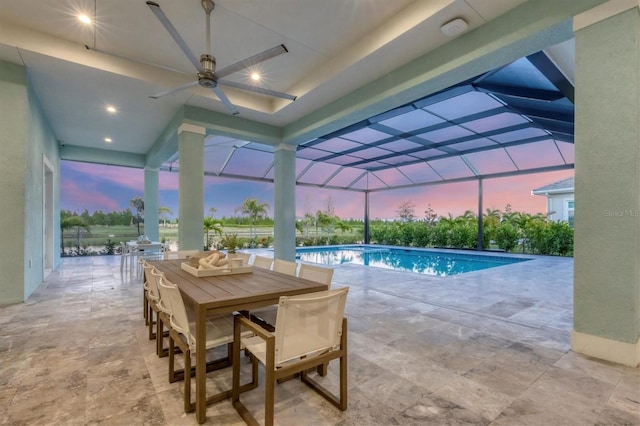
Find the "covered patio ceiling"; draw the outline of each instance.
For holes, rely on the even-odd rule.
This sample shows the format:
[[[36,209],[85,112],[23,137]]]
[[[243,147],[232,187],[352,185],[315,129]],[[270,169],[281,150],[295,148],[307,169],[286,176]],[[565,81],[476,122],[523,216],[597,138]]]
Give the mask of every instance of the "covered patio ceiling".
[[[296,184],[331,189],[373,192],[420,185],[429,185],[509,176],[574,168],[574,115],[572,71],[573,40],[517,60],[446,89],[297,146],[296,165]],[[269,182],[273,182],[274,164],[274,146],[211,134],[205,141],[205,175]],[[177,154],[162,165],[162,170],[179,171]],[[560,58],[569,66],[562,67]]]

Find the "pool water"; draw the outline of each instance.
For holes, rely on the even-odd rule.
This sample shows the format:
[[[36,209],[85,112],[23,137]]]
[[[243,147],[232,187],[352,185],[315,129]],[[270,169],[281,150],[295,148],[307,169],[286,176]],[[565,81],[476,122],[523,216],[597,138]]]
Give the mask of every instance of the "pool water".
[[[458,253],[432,250],[395,248],[373,246],[352,245],[354,246],[302,247],[296,249],[296,256],[299,260],[328,265],[336,265],[348,263],[440,276],[447,276],[485,269],[530,260],[526,258],[491,255]]]

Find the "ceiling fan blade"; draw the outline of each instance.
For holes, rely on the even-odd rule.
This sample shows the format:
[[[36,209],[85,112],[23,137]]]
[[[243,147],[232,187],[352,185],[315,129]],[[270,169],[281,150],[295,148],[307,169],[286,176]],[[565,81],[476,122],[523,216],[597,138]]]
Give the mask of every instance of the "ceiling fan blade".
[[[217,86],[213,87],[212,88],[212,89],[225,106],[231,113],[233,115],[237,115],[240,113],[239,112],[236,108],[230,101],[224,92]]]
[[[284,53],[289,52],[283,44],[280,45],[262,52],[216,71],[216,77],[220,79],[231,74],[256,64]]]
[[[186,43],[161,9],[158,3],[151,1],[147,1],[146,3],[176,43],[198,71],[202,71],[202,67],[198,59],[189,48]]]
[[[182,85],[166,91],[158,93],[154,95],[148,96],[153,99],[157,99],[164,96],[169,95],[188,88],[194,86],[198,85],[198,81],[197,80]]]
[[[260,87],[245,84],[231,81],[226,81],[218,80],[218,84],[232,87],[248,91],[254,92],[285,99],[295,101],[298,97],[285,93],[271,90]]]
[[[121,59],[141,64],[150,66],[168,71],[179,74],[189,75],[191,76],[194,74],[191,72],[187,73],[181,70],[179,70],[162,65],[157,64],[152,62],[145,61],[139,58],[117,54],[112,52],[100,49],[95,48],[85,45],[85,49],[91,51]]]

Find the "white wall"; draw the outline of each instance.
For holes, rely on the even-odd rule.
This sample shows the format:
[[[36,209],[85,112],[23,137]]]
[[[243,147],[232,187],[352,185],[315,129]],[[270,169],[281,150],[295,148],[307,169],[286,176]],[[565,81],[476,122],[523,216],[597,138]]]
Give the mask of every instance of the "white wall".
[[[574,194],[554,194],[548,197],[548,212],[555,212],[549,216],[549,219],[555,221],[569,221],[567,206],[568,201],[574,201]]]

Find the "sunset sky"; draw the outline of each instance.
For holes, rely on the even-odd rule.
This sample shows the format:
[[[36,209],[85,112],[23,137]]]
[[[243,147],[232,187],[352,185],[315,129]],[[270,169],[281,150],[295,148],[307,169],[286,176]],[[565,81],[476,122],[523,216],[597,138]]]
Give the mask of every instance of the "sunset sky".
[[[144,170],[93,164],[61,161],[61,209],[82,212],[85,208],[91,213],[97,210],[105,212],[127,210],[130,200],[135,197],[143,197],[144,185]],[[370,195],[370,218],[397,218],[396,211],[401,203],[408,201],[415,205],[415,215],[422,218],[429,203],[438,215],[459,215],[468,209],[475,212],[478,207],[477,182],[423,186],[408,189],[377,192]],[[531,195],[531,190],[574,175],[574,170],[487,180],[483,182],[484,195],[483,208],[502,209],[509,203],[513,210],[534,213],[546,213],[546,197]],[[234,210],[247,198],[255,198],[270,205],[269,216],[273,216],[273,185],[265,183],[205,177],[205,215],[211,206],[216,208],[215,217],[234,216]],[[337,215],[342,218],[363,218],[364,195],[356,192],[334,191],[303,187],[298,187],[296,193],[296,216],[301,217],[306,213],[325,209],[330,196]],[[168,207],[173,213],[173,219],[178,215],[178,173],[160,172],[160,186],[159,205]]]

